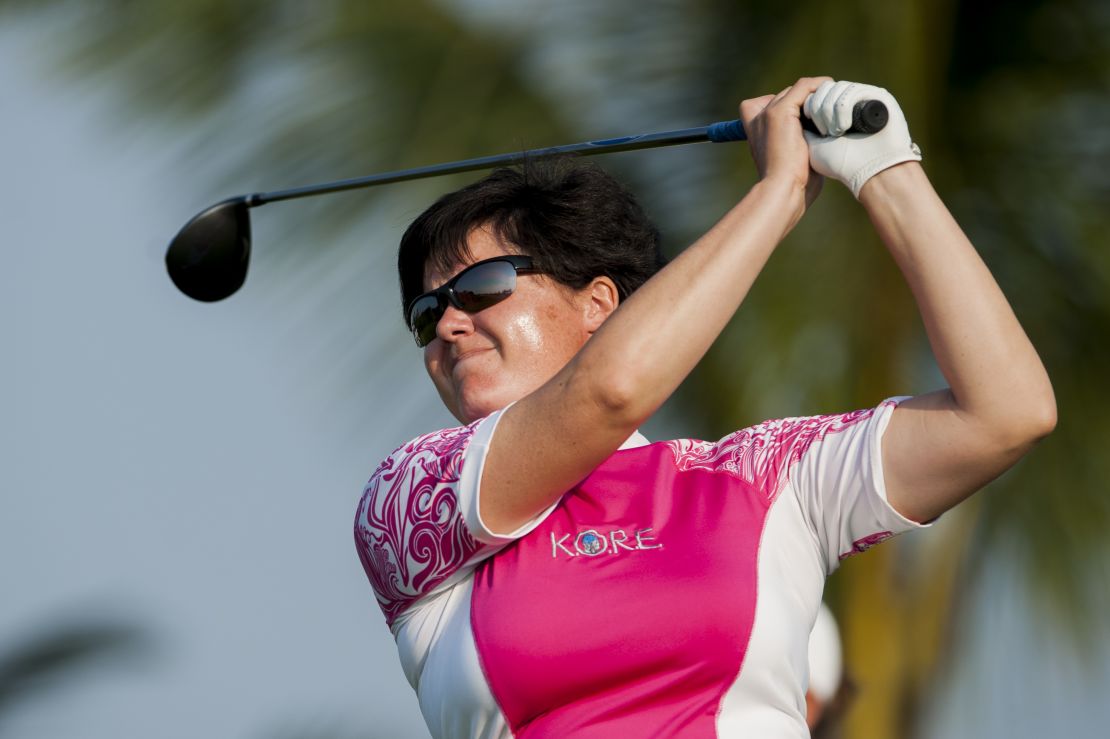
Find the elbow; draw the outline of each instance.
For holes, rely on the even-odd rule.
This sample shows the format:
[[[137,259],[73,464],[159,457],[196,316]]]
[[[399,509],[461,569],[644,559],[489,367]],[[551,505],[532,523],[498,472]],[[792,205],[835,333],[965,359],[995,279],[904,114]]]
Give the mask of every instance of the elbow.
[[[1025,421],[1025,429],[1031,443],[1035,443],[1046,437],[1053,432],[1057,424],[1057,407],[1054,392],[1046,377],[1043,389],[1029,397],[1026,404]]]
[[[1046,437],[1054,431],[1058,422],[1056,402],[1050,393],[1049,399],[1042,404],[1032,416],[1029,422],[1029,432],[1034,443]]]
[[[606,417],[622,425],[636,425],[641,422],[639,404],[642,393],[638,393],[634,382],[629,378],[613,377],[603,379],[599,381],[592,394],[595,405]]]
[[[1034,400],[1029,400],[1005,419],[995,424],[995,428],[1000,430],[996,437],[1004,448],[1023,454],[1053,432],[1057,424],[1057,410],[1055,400],[1051,392],[1045,397]]]
[[[604,423],[625,427],[634,428],[643,422],[655,409],[646,407],[650,404],[650,393],[645,391],[635,374],[626,367],[622,367],[618,370],[608,369],[591,376],[588,396],[594,409],[602,418]]]

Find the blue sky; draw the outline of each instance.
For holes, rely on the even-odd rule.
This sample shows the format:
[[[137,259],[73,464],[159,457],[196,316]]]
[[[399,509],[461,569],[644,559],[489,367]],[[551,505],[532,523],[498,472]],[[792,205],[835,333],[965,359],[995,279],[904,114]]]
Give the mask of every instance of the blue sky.
[[[155,649],[142,663],[105,670],[29,704],[10,721],[13,736],[120,737],[272,736],[277,728],[324,721],[377,737],[422,736],[422,721],[354,551],[350,527],[361,486],[379,458],[420,428],[447,422],[421,378],[420,359],[395,315],[395,277],[385,274],[380,307],[367,300],[367,341],[380,339],[405,352],[377,411],[398,423],[365,422],[308,379],[326,376],[332,359],[315,351],[302,311],[281,305],[266,286],[266,240],[281,237],[259,217],[256,271],[240,295],[217,306],[198,304],[177,293],[166,277],[161,256],[170,237],[203,202],[186,176],[170,132],[138,126],[120,129],[109,92],[48,79],[33,27],[17,25],[0,34],[0,84],[3,94],[3,250],[9,261],[0,274],[4,355],[3,491],[0,647],[74,615],[95,614],[138,621],[150,631]],[[336,270],[325,262],[314,266],[325,285]],[[388,320],[371,319],[388,308]]]
[[[22,707],[7,726],[15,737],[261,737],[326,726],[368,737],[424,736],[423,723],[355,554],[349,531],[361,485],[380,457],[414,434],[448,423],[397,316],[391,249],[354,251],[357,261],[307,253],[297,264],[320,287],[300,305],[270,283],[289,267],[267,259],[266,245],[291,237],[269,216],[255,217],[255,263],[246,289],[225,303],[201,306],[177,293],[163,273],[162,254],[167,241],[194,211],[232,192],[208,191],[202,166],[185,168],[178,134],[158,125],[121,125],[112,91],[47,76],[48,62],[36,52],[49,39],[34,25],[8,22],[0,33],[0,125],[4,129],[0,189],[6,269],[0,271],[4,454],[0,474],[5,509],[0,521],[0,648],[74,615],[95,614],[136,620],[150,631],[155,647],[147,660],[99,672]],[[1103,657],[1088,676],[1028,618],[1011,574],[1001,562],[978,606],[948,691],[936,699],[931,737],[1082,735],[1110,723],[1110,672]],[[337,397],[343,358],[320,333],[339,330],[341,342],[369,344],[377,359],[366,380],[379,389],[371,406]],[[391,217],[369,220],[373,244],[394,244],[404,219]],[[353,270],[366,277],[353,294],[343,278]],[[320,326],[330,312],[345,315],[338,328]]]

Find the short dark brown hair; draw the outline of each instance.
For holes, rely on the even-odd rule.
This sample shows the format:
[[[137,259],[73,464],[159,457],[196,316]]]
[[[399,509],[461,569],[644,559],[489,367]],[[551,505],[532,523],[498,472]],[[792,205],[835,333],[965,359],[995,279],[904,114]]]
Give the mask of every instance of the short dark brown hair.
[[[440,198],[411,223],[401,239],[398,256],[402,311],[422,292],[426,267],[446,271],[469,258],[466,238],[475,227],[488,226],[501,238],[532,258],[536,268],[570,289],[582,289],[598,276],[608,276],[616,285],[622,301],[667,263],[660,246],[660,234],[631,193],[619,182],[597,166],[570,156],[553,159],[529,160],[517,167],[499,169],[477,182]]]

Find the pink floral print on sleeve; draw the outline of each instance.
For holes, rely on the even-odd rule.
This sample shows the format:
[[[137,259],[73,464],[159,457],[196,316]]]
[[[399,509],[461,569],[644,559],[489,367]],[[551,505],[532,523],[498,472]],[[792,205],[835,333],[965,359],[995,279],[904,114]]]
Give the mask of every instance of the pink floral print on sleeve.
[[[458,487],[464,454],[475,429],[472,425],[439,431],[419,437],[393,452],[371,476],[358,507],[354,533],[359,556],[387,622],[391,626],[398,616],[465,566],[483,546],[470,535],[459,506]]]
[[[716,442],[699,441],[686,439],[668,442],[675,456],[678,469],[683,471],[695,469],[729,474],[763,491],[769,500],[773,500],[785,486],[791,467],[801,459],[812,444],[825,438],[828,434],[838,432],[871,417],[875,408],[836,415],[804,417],[770,420],[736,432]]]

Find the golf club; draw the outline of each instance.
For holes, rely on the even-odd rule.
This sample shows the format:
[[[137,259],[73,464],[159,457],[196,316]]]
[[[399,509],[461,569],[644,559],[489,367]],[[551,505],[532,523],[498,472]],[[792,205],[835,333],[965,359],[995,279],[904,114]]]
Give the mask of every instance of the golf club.
[[[590,155],[702,142],[720,143],[747,140],[740,120],[731,120],[700,127],[593,141],[457,161],[278,191],[236,196],[213,205],[193,217],[174,237],[167,250],[166,265],[171,280],[186,295],[199,301],[214,302],[229,297],[241,287],[246,279],[251,245],[249,208],[275,202],[398,182],[514,164],[529,159],[545,158],[565,154]],[[888,112],[881,100],[859,102],[854,109],[851,133],[876,133],[887,124]],[[803,117],[803,127],[816,132],[812,122]]]

